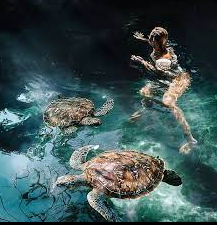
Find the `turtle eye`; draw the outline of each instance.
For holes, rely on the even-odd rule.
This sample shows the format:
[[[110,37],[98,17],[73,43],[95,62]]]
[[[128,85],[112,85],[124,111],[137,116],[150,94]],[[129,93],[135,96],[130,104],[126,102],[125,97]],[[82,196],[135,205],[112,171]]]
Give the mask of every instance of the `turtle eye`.
[[[70,188],[68,187],[73,187],[75,183],[74,182],[74,181],[71,182],[67,181],[66,182],[62,182],[57,184],[57,187],[65,187]]]
[[[62,187],[66,184],[59,182],[57,182],[56,185],[58,187]]]
[[[72,182],[68,182],[64,185],[67,187],[70,187],[74,185],[75,184],[72,180]]]

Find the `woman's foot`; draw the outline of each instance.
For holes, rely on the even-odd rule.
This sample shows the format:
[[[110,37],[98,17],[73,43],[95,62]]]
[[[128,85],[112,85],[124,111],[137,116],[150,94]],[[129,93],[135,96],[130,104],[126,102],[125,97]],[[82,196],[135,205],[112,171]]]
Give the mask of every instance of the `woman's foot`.
[[[144,112],[144,109],[142,109],[136,112],[131,116],[129,120],[132,122],[134,122],[141,118]]]
[[[194,146],[198,144],[198,141],[192,137],[190,142],[192,142],[190,143]]]
[[[198,143],[198,141],[192,137],[191,140],[180,148],[180,153],[185,154],[185,155],[189,154]]]
[[[188,154],[192,151],[192,145],[189,143],[187,143],[180,148],[180,153],[187,155]]]

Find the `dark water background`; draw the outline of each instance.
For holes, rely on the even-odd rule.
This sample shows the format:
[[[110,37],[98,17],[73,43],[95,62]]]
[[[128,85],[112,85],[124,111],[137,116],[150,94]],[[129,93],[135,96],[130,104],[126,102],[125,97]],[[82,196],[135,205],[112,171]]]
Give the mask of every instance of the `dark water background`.
[[[0,221],[104,221],[86,202],[87,188],[81,188],[56,195],[52,191],[52,187],[58,175],[63,175],[70,172],[68,161],[73,151],[79,147],[88,144],[100,144],[102,149],[131,148],[163,158],[167,163],[168,167],[176,170],[183,177],[184,185],[180,188],[169,187],[163,183],[149,198],[132,201],[123,201],[113,200],[114,208],[119,211],[124,221],[217,221],[217,143],[216,139],[217,129],[217,106],[216,61],[217,19],[216,15],[217,5],[216,1],[163,1],[159,3],[142,1],[113,1],[81,0],[77,1],[21,0],[1,0],[0,5],[0,148],[0,164],[1,168],[0,181]],[[182,65],[192,73],[193,80],[191,89],[180,99],[179,104],[185,113],[199,144],[190,156],[179,155],[178,149],[185,139],[180,128],[170,113],[160,110],[147,110],[139,123],[131,124],[126,121],[132,113],[139,108],[141,99],[137,92],[145,83],[148,78],[130,67],[130,54],[139,54],[147,58],[151,49],[132,39],[132,33],[138,30],[147,33],[155,26],[162,26],[170,30],[170,37],[180,58]],[[79,96],[91,98],[99,107],[107,96],[114,98],[116,103],[114,111],[103,119],[103,125],[98,128],[83,128],[74,136],[67,139],[58,134],[46,140],[38,135],[44,131],[42,113],[47,104],[60,93],[69,96]]]

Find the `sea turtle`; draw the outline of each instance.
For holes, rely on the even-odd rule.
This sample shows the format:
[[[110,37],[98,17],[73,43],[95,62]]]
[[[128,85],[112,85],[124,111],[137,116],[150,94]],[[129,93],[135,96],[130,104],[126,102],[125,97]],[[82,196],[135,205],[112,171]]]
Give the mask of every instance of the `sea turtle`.
[[[173,186],[178,186],[182,185],[182,180],[174,171],[166,170],[164,161],[160,159],[144,154],[129,150],[130,151],[111,151],[103,153],[97,157],[87,162],[86,163],[86,158],[90,150],[99,148],[99,146],[87,146],[82,148],[81,148],[74,152],[70,160],[70,164],[73,169],[83,171],[82,175],[71,175],[60,177],[57,181],[55,186],[71,188],[81,186],[88,186],[94,189],[88,194],[88,201],[92,208],[102,215],[107,221],[115,222],[119,222],[120,220],[115,211],[108,206],[107,198],[130,199],[134,199],[149,195],[153,191],[158,187],[161,181]]]
[[[53,101],[47,108],[44,113],[44,120],[46,124],[50,127],[58,127],[63,131],[68,134],[74,133],[77,129],[77,126],[101,125],[101,120],[96,117],[104,116],[112,110],[114,106],[114,100],[108,99],[104,105],[99,109],[95,111],[95,105],[91,100],[84,98],[67,98],[59,96],[58,100]]]

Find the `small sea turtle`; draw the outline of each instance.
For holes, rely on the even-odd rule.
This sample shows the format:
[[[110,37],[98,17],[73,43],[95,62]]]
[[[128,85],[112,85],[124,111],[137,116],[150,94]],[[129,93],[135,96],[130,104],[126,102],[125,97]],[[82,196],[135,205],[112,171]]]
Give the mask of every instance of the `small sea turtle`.
[[[155,158],[151,156],[133,151],[112,151],[104,153],[93,159],[87,162],[86,163],[86,158],[90,150],[99,148],[99,146],[86,146],[74,152],[70,160],[70,164],[73,169],[83,171],[83,174],[75,176],[71,175],[60,177],[57,181],[56,186],[61,187],[63,186],[69,188],[80,186],[88,186],[94,189],[88,194],[88,201],[92,208],[102,215],[105,219],[112,222],[116,222],[120,221],[114,210],[109,207],[106,201],[106,198],[130,199],[134,199],[149,195],[153,191],[158,187],[161,182],[164,182],[170,185],[177,186],[183,185],[180,177],[173,171],[166,170],[164,161],[158,158]]]
[[[54,101],[49,105],[45,111],[44,116],[44,120],[46,124],[50,127],[59,127],[63,131],[68,134],[73,133],[77,130],[77,126],[81,125],[85,126],[96,125],[101,125],[101,120],[96,117],[104,116],[112,110],[114,106],[114,101],[111,99],[107,100],[105,104],[99,109],[95,111],[95,106],[92,101],[84,98],[66,98],[59,96],[59,99]]]

